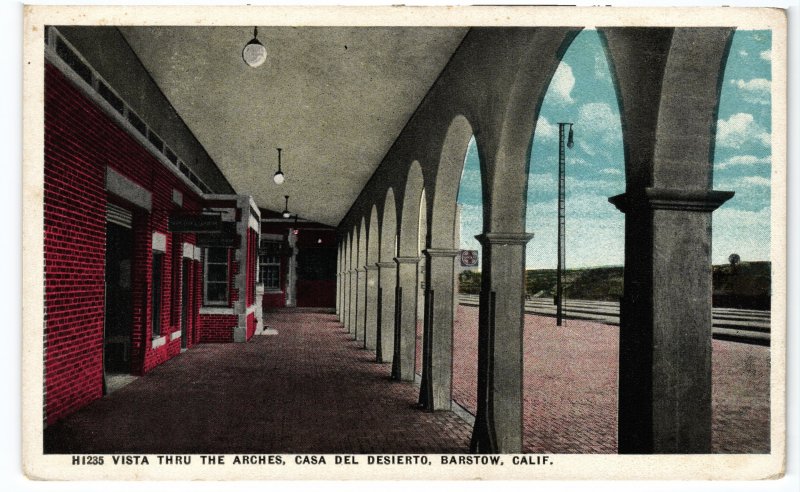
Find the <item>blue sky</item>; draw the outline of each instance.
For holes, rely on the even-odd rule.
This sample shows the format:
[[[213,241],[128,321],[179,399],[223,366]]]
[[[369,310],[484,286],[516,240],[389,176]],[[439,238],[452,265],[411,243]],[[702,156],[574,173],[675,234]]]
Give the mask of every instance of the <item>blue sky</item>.
[[[567,268],[623,264],[624,216],[607,201],[608,197],[625,192],[621,121],[606,57],[597,31],[586,30],[578,35],[562,59],[543,102],[532,147],[528,181],[527,231],[536,233],[527,248],[526,268],[556,268],[558,121],[574,122],[575,147],[567,150],[566,177],[566,244]],[[771,110],[770,95],[771,64],[770,57],[771,37],[769,31],[737,31],[734,35],[724,75],[718,118],[714,171],[714,189],[735,191],[737,195],[713,214],[712,261],[726,264],[729,253],[737,252],[744,261],[769,260],[770,242],[770,155]],[[461,205],[461,248],[481,249],[473,235],[481,233],[482,221],[479,162],[476,145],[472,139],[467,152],[458,200]]]

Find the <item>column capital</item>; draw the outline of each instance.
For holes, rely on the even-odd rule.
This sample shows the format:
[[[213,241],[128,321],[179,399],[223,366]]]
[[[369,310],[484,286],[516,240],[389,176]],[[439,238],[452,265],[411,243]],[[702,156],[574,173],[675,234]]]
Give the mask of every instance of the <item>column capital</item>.
[[[371,271],[375,271],[379,268],[378,267],[377,265],[369,265],[369,264],[364,266],[364,270],[368,272]]]
[[[411,263],[415,264],[419,263],[419,262],[421,258],[419,257],[395,257],[394,260],[397,264],[409,263],[410,265]]]
[[[680,189],[647,187],[641,193],[625,193],[611,197],[607,200],[619,210],[624,213],[636,208],[644,208],[650,210],[669,210],[703,212],[712,212],[734,196],[734,191],[703,190],[684,190]]]
[[[474,236],[483,246],[492,245],[525,245],[528,241],[534,237],[534,233],[513,233],[489,232]]]
[[[362,273],[366,271],[366,268],[364,267],[359,267],[355,269],[355,272],[360,273]]]
[[[436,257],[448,257],[453,258],[461,253],[459,249],[455,249],[430,248],[423,250],[423,252],[427,258]]]
[[[389,261],[391,262],[379,262],[375,263],[375,266],[379,268],[395,268],[397,263]]]
[[[348,271],[351,275],[352,275],[357,273],[357,269],[353,268]]]

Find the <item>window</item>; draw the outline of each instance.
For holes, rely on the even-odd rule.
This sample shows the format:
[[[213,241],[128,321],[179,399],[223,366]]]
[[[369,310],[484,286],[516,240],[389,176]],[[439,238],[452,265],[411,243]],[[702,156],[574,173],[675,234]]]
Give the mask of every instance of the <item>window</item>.
[[[264,241],[262,244],[262,252],[259,256],[259,277],[266,290],[281,290],[280,279],[280,262],[281,258],[279,254],[281,246],[281,241]]]
[[[206,248],[205,261],[205,294],[204,303],[207,305],[228,305],[228,249],[219,247]]]
[[[151,324],[152,328],[152,338],[157,338],[161,336],[161,315],[162,293],[162,276],[163,260],[164,254],[158,251],[154,251],[152,265],[152,286],[151,290],[152,296]]]

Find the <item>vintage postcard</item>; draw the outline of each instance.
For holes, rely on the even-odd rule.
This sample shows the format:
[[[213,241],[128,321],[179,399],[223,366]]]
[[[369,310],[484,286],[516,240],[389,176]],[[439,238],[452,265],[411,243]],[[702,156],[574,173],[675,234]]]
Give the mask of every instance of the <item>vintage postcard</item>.
[[[777,8],[358,7],[28,7],[24,12],[23,311],[23,469],[34,480],[517,479],[775,479],[784,475],[786,450],[786,14]]]

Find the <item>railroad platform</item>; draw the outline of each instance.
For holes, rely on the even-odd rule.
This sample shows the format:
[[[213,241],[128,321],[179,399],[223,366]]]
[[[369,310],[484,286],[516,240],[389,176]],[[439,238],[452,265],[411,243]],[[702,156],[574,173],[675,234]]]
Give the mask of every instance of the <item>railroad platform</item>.
[[[376,364],[375,355],[353,339],[331,313],[284,310],[267,314],[266,323],[278,331],[274,336],[256,336],[246,344],[202,344],[159,366],[146,375],[45,430],[45,451],[51,453],[467,453],[472,429],[467,420],[450,411],[427,413],[417,408],[419,386],[390,380],[390,364]],[[564,327],[556,327],[554,318],[527,314],[524,338],[524,451],[530,453],[616,453],[618,327],[582,320],[569,320]],[[713,340],[713,451],[719,453],[763,453],[769,451],[769,347]],[[474,414],[476,405],[477,307],[459,306],[454,332],[454,401]]]

